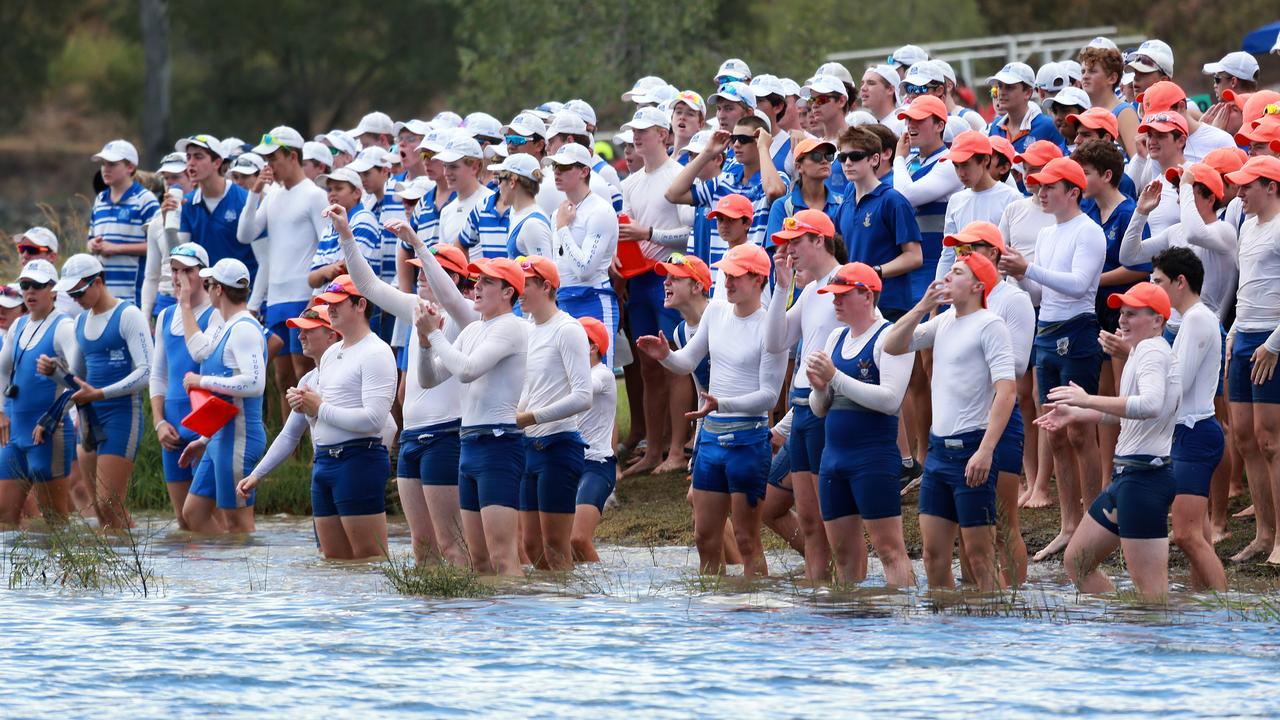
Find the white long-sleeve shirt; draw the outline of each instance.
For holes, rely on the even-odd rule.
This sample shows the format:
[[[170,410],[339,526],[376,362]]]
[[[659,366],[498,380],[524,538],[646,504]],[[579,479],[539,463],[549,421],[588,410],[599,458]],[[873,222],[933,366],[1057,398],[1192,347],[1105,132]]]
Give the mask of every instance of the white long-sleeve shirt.
[[[533,412],[536,423],[526,428],[526,435],[537,437],[578,430],[578,422],[574,416],[591,409],[592,395],[590,376],[589,346],[585,331],[578,321],[563,311],[559,311],[544,323],[530,322],[523,390],[517,410]]]
[[[473,210],[482,206],[493,193],[491,189],[481,184],[473,193],[465,198],[457,195],[439,210],[438,236],[434,238],[423,238],[426,245],[433,245],[440,242],[461,247],[460,237]]]
[[[902,194],[915,207],[944,200],[965,188],[956,173],[954,163],[949,161],[949,150],[945,150],[939,154],[931,157],[925,162],[937,164],[934,168],[918,180],[913,180],[906,159],[897,155],[893,162],[893,189]]]
[[[654,228],[654,239],[666,234],[683,239],[677,249],[683,249],[691,230],[691,223],[683,220],[682,209],[688,207],[670,203],[665,200],[665,193],[683,168],[678,161],[668,158],[663,164],[651,172],[643,168],[627,176],[622,183],[623,208],[637,226]],[[657,261],[665,261],[674,249],[660,242],[645,240],[639,243],[640,250],[648,258]]]
[[[239,323],[240,318],[253,318],[247,310],[241,311],[224,321],[219,312],[215,310],[205,331],[185,338],[188,352],[196,362],[203,362],[214,352],[226,333],[230,332],[221,362],[234,372],[231,376],[223,377],[201,375],[200,388],[235,397],[252,397],[262,395],[265,390],[266,378],[265,339],[257,323]],[[181,321],[181,309],[173,314]]]
[[[861,381],[837,369],[826,392],[814,390],[810,397],[811,408],[816,415],[825,416],[835,394],[842,396],[862,407],[885,414],[898,414],[912,373],[915,353],[911,352],[894,356],[883,351],[886,333],[881,333],[873,348],[874,360],[879,372],[879,385]],[[841,326],[833,329],[824,343],[824,351],[834,362],[841,358],[848,360],[858,355],[880,328],[890,324],[881,318],[860,335],[854,336],[851,330],[845,341],[837,347],[845,327]]]
[[[1215,413],[1214,401],[1221,367],[1221,346],[1222,338],[1217,315],[1203,303],[1195,303],[1182,317],[1182,321],[1172,348],[1182,380],[1182,393],[1177,422],[1190,427],[1200,420],[1213,417]]]
[[[494,318],[472,322],[464,327],[454,343],[439,329],[428,336],[431,347],[423,348],[417,369],[424,387],[431,387],[454,375],[462,384],[461,421],[464,428],[485,425],[514,425],[518,404],[524,384],[529,330],[527,322],[509,312]]]
[[[739,317],[730,303],[712,302],[706,308],[697,331],[685,347],[671,353],[661,364],[669,370],[680,375],[691,374],[705,356],[711,355],[711,369],[709,394],[717,399],[718,408],[713,417],[765,415],[776,403],[786,369],[786,352],[767,352],[763,342],[766,311],[762,307],[747,317]]]
[[[136,305],[130,305],[121,310],[119,332],[124,339],[133,367],[132,371],[119,381],[104,388],[98,388],[104,393],[104,400],[139,393],[148,388],[153,351],[149,322]],[[116,308],[112,308],[101,314],[86,310],[84,332],[86,339],[93,340],[99,338],[105,330]],[[74,375],[84,379],[87,368],[83,354],[77,343],[69,359],[69,365]]]
[[[1009,280],[997,284],[987,298],[987,309],[1003,320],[1009,332],[1015,367],[1015,376],[1020,377],[1027,372],[1036,329],[1035,311],[1027,293]]]
[[[244,244],[252,244],[265,230],[267,234],[268,302],[272,304],[308,301],[312,296],[312,289],[308,283],[308,274],[319,240],[324,233],[325,223],[322,213],[328,204],[326,193],[312,182],[304,179],[290,188],[280,186],[269,194],[269,202],[263,203],[260,193],[250,192],[238,222],[237,239]]]
[[[164,327],[157,324],[153,337],[154,356],[149,382],[150,396],[166,396],[168,391],[168,377],[169,369],[167,365],[166,342],[167,331]],[[180,307],[171,313],[169,329],[176,337],[184,337],[184,326]],[[193,310],[195,316],[199,318],[209,306],[207,298],[202,304]]]
[[[577,206],[573,222],[553,232],[552,241],[554,255],[550,258],[556,263],[560,276],[562,287],[581,286],[603,289],[609,287],[609,268],[617,251],[618,233],[617,215],[610,203],[593,193],[589,193]],[[558,226],[558,210],[552,221],[553,226]]]
[[[603,461],[614,456],[613,436],[617,404],[617,381],[611,369],[601,361],[591,367],[590,382],[592,397],[590,409],[576,416],[579,432],[588,446],[585,452],[586,460]]]
[[[317,445],[326,446],[357,439],[380,436],[397,391],[398,375],[393,353],[388,345],[372,332],[351,346],[345,341],[336,343],[325,352],[318,365],[320,405],[314,430],[314,439]]]
[[[69,358],[79,351],[76,343],[74,318],[58,321],[59,312],[55,309],[42,321],[33,322],[29,317],[20,337],[12,332],[13,326],[0,339],[0,397],[8,389],[14,370],[16,352],[18,347],[22,348],[24,353],[30,351],[40,343],[55,323],[57,328],[53,337],[54,352],[57,358],[69,362]],[[21,385],[22,377],[12,377],[16,384]]]
[[[1001,380],[1015,380],[1015,367],[1008,328],[996,314],[984,308],[958,318],[954,307],[915,328],[909,349],[913,351],[934,347],[934,374],[931,382],[933,415],[930,433],[939,437],[949,437],[987,427],[995,395],[995,384]]]
[[[1263,224],[1255,214],[1245,220],[1239,235],[1239,283],[1236,298],[1237,316],[1232,330],[1251,332],[1272,332],[1265,345],[1270,352],[1280,353],[1280,215]]]
[[[1105,258],[1106,240],[1101,227],[1086,215],[1081,213],[1070,220],[1041,230],[1037,238],[1036,262],[1028,267],[1023,279],[1041,286],[1041,321],[1061,322],[1082,314],[1095,312],[1095,298]]]
[[[1003,183],[995,183],[992,187],[979,193],[967,188],[952,195],[948,200],[943,228],[944,236],[956,233],[972,222],[985,221],[998,226],[1008,206],[1022,199],[1022,195],[1014,188]],[[935,275],[935,280],[942,280],[956,261],[956,253],[954,247],[944,245]]]
[[[1172,436],[1182,391],[1179,367],[1167,342],[1161,336],[1140,341],[1125,363],[1120,382],[1118,396],[1125,398],[1125,415],[1120,420],[1120,431],[1115,452],[1116,456],[1137,455],[1168,456],[1171,450]]]
[[[764,340],[765,349],[770,352],[789,352],[797,342],[802,342],[803,351],[807,353],[820,346],[840,324],[836,319],[832,294],[818,294],[816,290],[828,284],[840,267],[837,263],[825,276],[807,284],[791,308],[787,309],[785,301],[769,305],[766,316]],[[804,364],[797,362],[793,379],[793,388],[809,388],[810,384]]]
[[[1033,196],[1020,199],[1006,206],[997,224],[1008,247],[1015,249],[1033,264],[1037,261],[1036,246],[1039,232],[1056,224],[1055,217],[1044,212],[1037,198]],[[1040,307],[1042,289],[1036,282],[1029,282],[1025,280],[1014,281],[1023,289],[1028,292],[1034,307]]]
[[[170,242],[162,220],[163,213],[158,212],[146,226],[147,253],[144,259],[144,275],[140,305],[145,317],[152,317],[158,294],[173,297],[172,276],[169,263]]]
[[[548,217],[552,217],[559,207],[566,199],[566,195],[555,187],[554,173],[546,172],[535,201]],[[592,194],[600,198],[616,212],[620,211],[623,205],[621,191],[597,172],[593,171],[589,174],[588,186]]]

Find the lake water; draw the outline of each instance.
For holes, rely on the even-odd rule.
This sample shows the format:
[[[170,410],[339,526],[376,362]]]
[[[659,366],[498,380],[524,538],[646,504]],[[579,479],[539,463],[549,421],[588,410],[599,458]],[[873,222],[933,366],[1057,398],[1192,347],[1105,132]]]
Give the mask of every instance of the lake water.
[[[696,554],[686,548],[602,548],[603,565],[565,579],[537,577],[483,600],[433,600],[395,595],[376,565],[328,563],[317,558],[309,520],[262,518],[253,543],[190,542],[161,531],[152,542],[152,567],[162,586],[150,596],[30,588],[0,590],[0,717],[17,717],[372,716],[640,717],[930,717],[1106,715],[1110,717],[1193,716],[1273,717],[1280,713],[1280,625],[1264,616],[1207,608],[1192,595],[1176,593],[1172,610],[1129,608],[1075,597],[1058,567],[1035,567],[1025,598],[1013,603],[973,600],[962,606],[936,602],[923,593],[891,593],[871,587],[841,594],[797,588],[785,580],[753,588],[696,579]],[[408,542],[400,528],[392,549],[404,552]],[[7,554],[16,536],[0,537]],[[775,573],[789,561],[773,557]]]

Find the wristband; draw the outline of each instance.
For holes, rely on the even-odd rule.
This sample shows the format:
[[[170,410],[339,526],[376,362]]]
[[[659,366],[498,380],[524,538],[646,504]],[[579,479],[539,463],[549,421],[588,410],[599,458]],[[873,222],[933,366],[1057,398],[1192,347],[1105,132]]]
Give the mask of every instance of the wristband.
[[[160,426],[164,424],[168,424],[166,420],[161,419],[154,424],[153,430],[157,433],[159,432]]]

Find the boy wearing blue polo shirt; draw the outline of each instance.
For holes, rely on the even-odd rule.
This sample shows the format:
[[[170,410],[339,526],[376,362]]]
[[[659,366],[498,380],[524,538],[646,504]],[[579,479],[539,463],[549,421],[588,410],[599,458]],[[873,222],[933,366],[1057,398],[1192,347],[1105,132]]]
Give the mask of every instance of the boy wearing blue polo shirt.
[[[187,156],[187,167],[196,188],[185,197],[181,210],[178,243],[195,242],[207,251],[210,266],[227,257],[241,260],[256,278],[258,263],[252,247],[238,242],[236,236],[238,221],[248,196],[247,190],[234,183],[229,183],[223,173],[224,148],[217,138],[206,134],[199,134],[176,142],[175,149]],[[161,208],[167,209],[168,201]]]
[[[989,135],[1006,137],[1020,154],[1030,144],[1038,140],[1047,140],[1065,148],[1065,142],[1049,116],[1042,111],[1038,103],[1031,102],[1036,75],[1026,63],[1013,62],[1006,65],[997,73],[989,78],[988,82],[994,85],[997,92],[997,103],[1005,112],[990,124]]]
[[[136,148],[127,141],[120,139],[108,142],[92,159],[101,163],[100,169],[106,188],[95,199],[90,218],[87,249],[104,264],[105,281],[113,296],[132,303],[138,296],[142,278],[140,258],[146,255],[146,225],[160,208],[155,196],[134,179],[139,159]]]

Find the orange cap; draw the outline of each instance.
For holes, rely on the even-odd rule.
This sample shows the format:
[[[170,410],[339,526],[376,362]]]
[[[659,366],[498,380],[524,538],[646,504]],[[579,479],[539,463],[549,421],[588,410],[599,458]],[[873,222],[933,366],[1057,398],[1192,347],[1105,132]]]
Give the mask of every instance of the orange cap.
[[[705,292],[711,291],[712,283],[712,278],[709,267],[701,258],[695,255],[688,255],[680,253],[673,253],[666,262],[657,263],[654,268],[655,272],[660,275],[693,279],[700,284]]]
[[[910,104],[896,115],[899,120],[906,119],[922,120],[932,116],[946,122],[948,115],[947,108],[941,99],[932,95],[921,95],[912,100]]]
[[[986,307],[987,298],[999,281],[999,274],[994,264],[984,256],[976,253],[969,253],[960,259],[970,270],[978,281],[983,284],[982,306]]]
[[[774,233],[771,237],[774,242],[779,245],[808,234],[816,234],[828,239],[835,236],[835,226],[829,216],[823,211],[811,209],[803,209],[791,217],[785,218],[783,222],[783,229]]]
[[[989,222],[983,221],[975,221],[969,223],[957,233],[944,237],[943,246],[954,246],[979,243],[984,243],[997,249],[1002,254],[1006,251],[1006,246],[1001,232],[997,226]]]
[[[317,301],[332,304],[344,301],[353,296],[362,297],[361,293],[357,290],[353,281],[349,275],[344,274],[337,277],[330,283],[324,287],[324,291],[315,297]]]
[[[1171,110],[1175,104],[1188,100],[1184,90],[1174,82],[1165,80],[1154,84],[1143,93],[1139,94],[1136,98],[1141,105],[1145,114],[1162,112]]]
[[[1047,140],[1039,140],[1028,145],[1024,151],[1015,157],[1015,162],[1021,163],[1035,167],[1042,167],[1048,164],[1051,160],[1063,157],[1063,152],[1057,144]]]
[[[1226,175],[1227,180],[1236,185],[1245,185],[1262,177],[1280,183],[1280,158],[1272,156],[1253,156],[1239,170]]]
[[[853,262],[842,265],[832,277],[831,282],[816,291],[820,294],[843,294],[856,289],[863,289],[875,292],[881,291],[883,284],[882,280],[872,267],[860,262]]]
[[[751,243],[746,243],[729,249],[722,258],[713,266],[723,270],[729,276],[738,277],[750,273],[767,277],[771,270],[771,261],[766,251],[762,248]]]
[[[955,136],[950,148],[949,158],[952,162],[959,163],[965,162],[975,155],[991,155],[994,151],[988,135],[974,130],[962,132]]]
[[[1112,309],[1119,309],[1122,305],[1137,308],[1149,308],[1168,320],[1171,314],[1171,302],[1168,295],[1164,289],[1150,282],[1141,282],[1136,284],[1123,293],[1111,293],[1107,299],[1107,305]]]
[[[539,277],[555,288],[560,288],[560,277],[555,263],[546,257],[535,255],[517,257],[515,261],[521,268],[526,278]]]
[[[602,322],[594,317],[586,316],[579,318],[579,322],[585,331],[590,344],[595,346],[599,355],[603,358],[607,355],[610,340],[608,331]]]
[[[1216,148],[1205,155],[1202,162],[1223,175],[1240,169],[1248,159],[1247,153],[1237,147]]]
[[[802,156],[814,151],[825,147],[832,153],[836,152],[836,147],[832,142],[817,138],[806,138],[796,145],[793,151],[793,158],[798,160]]]
[[[1000,136],[989,136],[988,139],[991,145],[993,152],[1004,156],[1012,164],[1017,162],[1017,152],[1013,145],[1007,138]]]
[[[429,251],[445,270],[452,271],[462,276],[469,276],[468,266],[469,261],[465,253],[459,248],[454,245],[445,243],[440,243],[430,247]],[[421,268],[423,263],[415,257],[407,260],[410,265]]]
[[[524,294],[525,273],[519,264],[508,258],[481,258],[469,264],[468,272],[473,275],[482,275],[507,282],[520,294]]]
[[[750,200],[741,194],[729,194],[719,199],[715,207],[707,213],[707,218],[712,220],[722,217],[733,219],[754,218],[754,208]]]
[[[1026,180],[1027,184],[1049,184],[1064,180],[1075,185],[1083,190],[1088,184],[1083,170],[1079,163],[1070,158],[1060,157],[1049,161],[1039,172],[1029,175]]]
[[[1195,182],[1205,185],[1218,200],[1224,199],[1225,190],[1221,174],[1207,164],[1201,163],[1195,163],[1187,168],[1186,172],[1190,173]],[[1168,182],[1175,184],[1179,182],[1183,174],[1183,167],[1172,167],[1165,170],[1165,177]]]
[[[321,327],[333,330],[329,314],[329,308],[327,304],[319,303],[307,308],[297,317],[286,320],[286,327],[301,329],[310,329]]]
[[[1097,106],[1081,113],[1068,115],[1066,120],[1070,123],[1077,123],[1087,128],[1108,133],[1113,141],[1119,137],[1118,122],[1116,117],[1111,111]]]
[[[1267,106],[1280,103],[1280,93],[1272,90],[1260,90],[1254,93],[1236,94],[1231,90],[1225,90],[1222,94],[1223,99],[1231,100],[1228,95],[1233,95],[1235,101],[1242,111],[1242,119],[1245,126],[1265,115]]]
[[[1280,140],[1280,115],[1265,115],[1251,125],[1247,122],[1234,137],[1236,145],[1247,145],[1257,142],[1273,143]]]
[[[1144,117],[1138,128],[1139,133],[1157,132],[1168,133],[1178,131],[1185,137],[1188,133],[1188,126],[1185,118],[1177,112],[1166,110],[1149,114]]]

